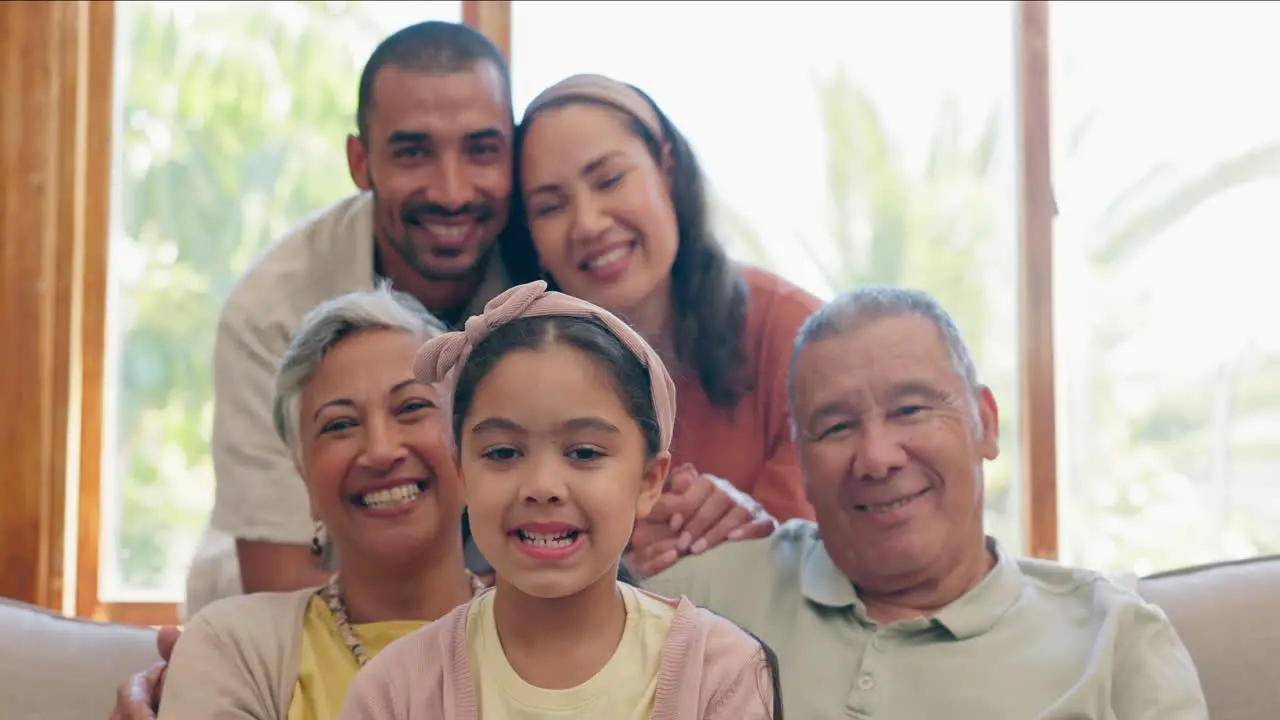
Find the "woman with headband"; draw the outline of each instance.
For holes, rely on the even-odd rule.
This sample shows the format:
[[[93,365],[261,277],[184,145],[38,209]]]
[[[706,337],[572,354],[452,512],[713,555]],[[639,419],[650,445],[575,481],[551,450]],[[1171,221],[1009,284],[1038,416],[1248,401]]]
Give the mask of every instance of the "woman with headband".
[[[516,135],[517,199],[527,220],[528,236],[504,239],[503,256],[517,283],[543,276],[554,288],[599,305],[627,319],[657,350],[675,376],[681,408],[673,443],[672,488],[657,505],[650,521],[637,525],[633,562],[644,575],[663,570],[680,557],[744,535],[768,534],[772,522],[746,524],[753,506],[780,520],[812,517],[792,443],[786,391],[786,372],[795,335],[805,318],[820,306],[820,300],[771,273],[731,262],[714,235],[705,182],[689,143],[651,100],[636,88],[598,75],[577,75],[551,86],[530,103]]]
[[[571,296],[548,291],[540,281],[515,287],[494,300],[462,330],[428,340],[415,360],[415,374],[420,382],[442,384],[441,397],[450,397],[449,421],[475,542],[495,569],[495,588],[425,628],[391,645],[362,671],[352,686],[342,716],[346,720],[502,720],[531,717],[696,720],[781,718],[776,660],[768,647],[733,623],[689,603],[661,598],[614,579],[634,524],[654,507],[667,475],[676,409],[676,388],[658,355],[635,331],[608,312]]]

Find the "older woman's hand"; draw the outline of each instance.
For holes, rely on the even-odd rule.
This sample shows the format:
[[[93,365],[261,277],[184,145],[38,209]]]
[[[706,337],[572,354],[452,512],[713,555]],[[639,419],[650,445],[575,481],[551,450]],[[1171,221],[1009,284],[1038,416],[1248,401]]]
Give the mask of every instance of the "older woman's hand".
[[[175,627],[162,627],[157,634],[157,649],[162,661],[145,671],[135,674],[117,689],[117,702],[109,720],[156,720],[163,686],[165,672],[174,646],[181,634],[181,630]]]

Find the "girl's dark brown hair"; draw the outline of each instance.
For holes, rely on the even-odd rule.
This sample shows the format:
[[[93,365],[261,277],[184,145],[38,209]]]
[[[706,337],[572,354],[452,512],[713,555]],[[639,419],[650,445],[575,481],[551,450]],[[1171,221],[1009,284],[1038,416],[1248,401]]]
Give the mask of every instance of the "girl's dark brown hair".
[[[678,248],[670,274],[675,350],[680,366],[695,372],[709,401],[729,413],[753,386],[744,346],[748,289],[714,232],[704,175],[689,142],[646,93],[629,85],[654,109],[669,148],[671,196],[677,222]],[[588,97],[566,97],[548,102],[516,128],[514,147],[516,175],[519,179],[522,150],[528,127],[544,109],[575,103],[593,104],[611,109],[626,117],[629,131],[644,142],[654,162],[661,168],[664,164],[664,146],[640,121],[611,103]],[[534,281],[542,274],[527,222],[512,222],[510,231],[500,244],[503,261],[514,284]],[[522,194],[517,190],[512,197],[512,219],[526,217]]]
[[[772,701],[770,716],[772,720],[784,720],[780,670],[779,660],[774,650],[762,639],[746,628],[739,625],[741,629],[757,641],[761,647],[766,670],[769,678]]]

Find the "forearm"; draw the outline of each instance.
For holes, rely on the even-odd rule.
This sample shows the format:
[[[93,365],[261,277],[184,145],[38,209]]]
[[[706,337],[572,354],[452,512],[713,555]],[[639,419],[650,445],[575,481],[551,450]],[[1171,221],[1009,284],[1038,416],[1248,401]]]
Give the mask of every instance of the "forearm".
[[[328,582],[330,573],[321,567],[318,560],[306,546],[271,542],[237,540],[237,552],[243,589],[246,593],[263,592],[284,592],[320,586]]]

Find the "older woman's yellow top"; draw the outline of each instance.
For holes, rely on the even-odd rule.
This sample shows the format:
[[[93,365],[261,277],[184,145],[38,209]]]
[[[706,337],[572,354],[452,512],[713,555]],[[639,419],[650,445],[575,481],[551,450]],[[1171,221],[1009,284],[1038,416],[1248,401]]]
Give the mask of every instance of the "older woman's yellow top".
[[[288,720],[338,720],[348,690],[359,668],[353,653],[342,637],[333,615],[323,599],[317,596],[312,598],[305,613],[299,659],[299,669],[294,691],[289,707]],[[372,657],[393,641],[424,626],[424,621],[389,621],[376,623],[357,624],[352,627],[365,653]]]

